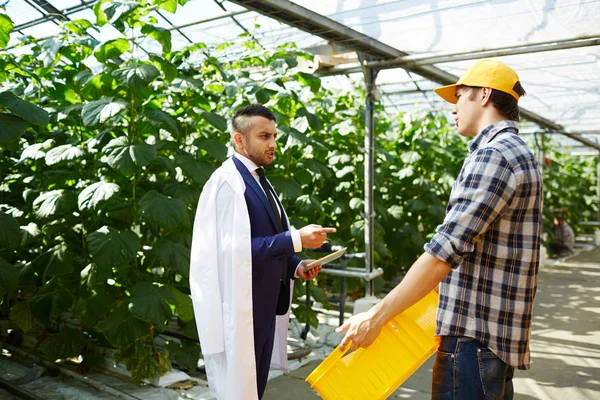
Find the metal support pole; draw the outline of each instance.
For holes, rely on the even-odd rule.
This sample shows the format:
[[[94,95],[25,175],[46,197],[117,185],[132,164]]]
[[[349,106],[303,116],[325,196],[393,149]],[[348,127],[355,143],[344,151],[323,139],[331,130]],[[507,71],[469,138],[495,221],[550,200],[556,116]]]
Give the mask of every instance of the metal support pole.
[[[309,285],[312,284],[308,281],[305,282],[306,294],[306,298],[305,303],[307,308],[310,309],[310,304],[311,300],[310,293],[310,289]],[[306,340],[307,336],[310,331],[310,322],[306,322],[305,326],[303,330],[300,335],[303,340]]]
[[[537,132],[535,133],[536,137],[537,137],[539,133],[539,140],[540,141],[536,140],[537,148],[537,158],[539,166],[540,171],[543,175],[543,170],[545,166],[544,159],[545,159],[544,144],[545,136],[544,132]]]
[[[597,200],[598,212],[597,221],[600,221],[600,155],[599,153],[597,160]]]
[[[374,268],[373,256],[374,254],[374,201],[373,197],[374,175],[374,125],[374,111],[376,83],[375,85],[376,76],[378,71],[373,68],[365,67],[364,74],[366,87],[365,120],[365,158],[364,162],[365,194],[365,212],[364,229],[365,251],[366,255],[365,260],[365,269],[366,273],[371,273]],[[366,282],[365,297],[374,296],[374,285],[373,281]]]
[[[346,288],[346,277],[342,276],[340,280],[340,291],[339,314],[339,326],[343,325],[344,321],[345,306]],[[340,261],[342,271],[343,270],[345,270],[345,264],[343,256]]]

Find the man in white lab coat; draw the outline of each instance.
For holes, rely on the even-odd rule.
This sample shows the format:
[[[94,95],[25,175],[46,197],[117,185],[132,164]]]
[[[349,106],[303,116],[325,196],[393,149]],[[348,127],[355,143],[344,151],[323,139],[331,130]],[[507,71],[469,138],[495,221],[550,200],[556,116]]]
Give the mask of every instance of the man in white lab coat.
[[[287,332],[293,280],[298,277],[309,280],[315,278],[322,266],[304,272],[304,266],[312,260],[302,260],[294,255],[304,248],[318,248],[334,229],[311,224],[298,230],[291,230],[284,210],[275,192],[266,179],[263,168],[272,164],[277,146],[275,117],[269,109],[258,103],[238,109],[232,121],[232,136],[236,153],[218,168],[203,188],[196,213],[191,254],[190,286],[202,352],[205,361],[208,381],[212,394],[219,400],[260,399],[265,390],[270,364],[287,370]]]

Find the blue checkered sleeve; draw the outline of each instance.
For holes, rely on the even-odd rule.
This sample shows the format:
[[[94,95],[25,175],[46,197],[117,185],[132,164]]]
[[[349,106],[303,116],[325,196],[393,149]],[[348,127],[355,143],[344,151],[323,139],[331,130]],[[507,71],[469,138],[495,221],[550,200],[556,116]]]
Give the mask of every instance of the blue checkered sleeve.
[[[508,161],[500,152],[493,148],[482,148],[471,154],[467,159],[452,190],[448,204],[446,216],[442,224],[437,227],[436,233],[430,242],[424,246],[425,251],[448,264],[454,269],[458,267],[466,256],[473,251],[478,239],[487,231],[490,226],[509,206],[515,194],[517,183],[515,176]]]

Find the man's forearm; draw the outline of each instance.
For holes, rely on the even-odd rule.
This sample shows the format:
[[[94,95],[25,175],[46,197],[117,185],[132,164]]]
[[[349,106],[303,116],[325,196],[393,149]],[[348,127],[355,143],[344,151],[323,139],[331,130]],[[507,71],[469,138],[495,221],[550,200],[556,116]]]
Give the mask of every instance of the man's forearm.
[[[452,270],[448,264],[434,257],[428,253],[424,253],[419,258],[412,266],[402,281],[380,302],[369,311],[374,316],[373,320],[377,325],[382,326],[398,314],[405,310],[418,301],[431,291],[435,289],[443,278]]]

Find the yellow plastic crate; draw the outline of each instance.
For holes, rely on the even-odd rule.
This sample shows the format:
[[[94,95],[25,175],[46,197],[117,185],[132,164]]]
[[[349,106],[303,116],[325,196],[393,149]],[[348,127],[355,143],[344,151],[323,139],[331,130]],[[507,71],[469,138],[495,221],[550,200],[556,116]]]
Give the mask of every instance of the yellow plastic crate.
[[[436,351],[439,345],[439,338],[434,336],[435,330],[438,295],[433,291],[417,303],[394,318],[385,325],[375,342],[366,348],[357,350],[346,355],[337,347],[306,379],[324,400],[369,400],[386,399]]]

